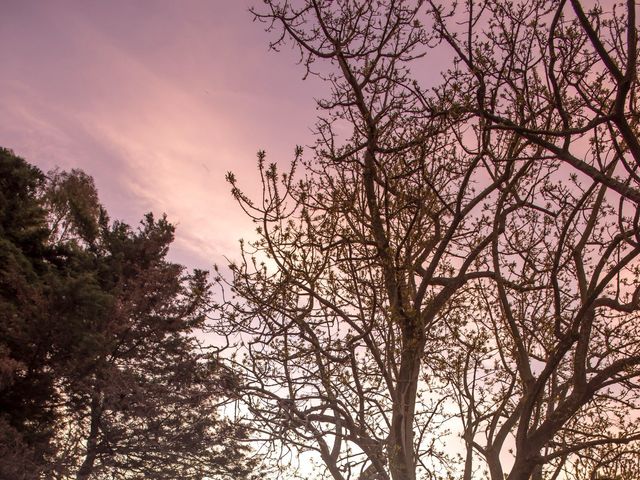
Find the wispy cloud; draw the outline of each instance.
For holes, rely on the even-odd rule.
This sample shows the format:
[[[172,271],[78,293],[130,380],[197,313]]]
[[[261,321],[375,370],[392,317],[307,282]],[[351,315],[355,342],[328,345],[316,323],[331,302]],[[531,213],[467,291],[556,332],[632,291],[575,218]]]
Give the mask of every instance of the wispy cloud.
[[[0,50],[9,74],[0,79],[3,95],[0,102],[5,114],[0,121],[0,141],[46,169],[59,164],[62,168],[82,167],[96,178],[104,202],[115,217],[133,222],[145,211],[164,212],[179,226],[175,250],[179,260],[205,267],[227,255],[235,255],[237,238],[251,236],[252,227],[232,200],[223,176],[229,169],[237,172],[250,192],[255,184],[255,150],[267,147],[273,159],[288,160],[294,145],[309,140],[308,126],[313,122],[313,102],[308,86],[299,84],[300,73],[289,58],[268,56],[259,26],[252,25],[245,11],[194,0],[189,10],[177,8],[175,2],[160,2],[152,13],[126,2],[113,2],[114,17],[97,3],[62,2],[68,8],[54,8],[49,5],[37,9],[30,1],[10,9],[5,21],[0,20]]]

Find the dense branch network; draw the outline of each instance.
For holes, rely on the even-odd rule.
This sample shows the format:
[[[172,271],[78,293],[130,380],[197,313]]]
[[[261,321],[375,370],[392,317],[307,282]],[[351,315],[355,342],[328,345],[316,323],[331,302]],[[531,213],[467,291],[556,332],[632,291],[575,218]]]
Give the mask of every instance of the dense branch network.
[[[638,474],[634,458],[640,433],[633,420],[637,412],[640,369],[638,256],[640,252],[636,38],[634,2],[586,11],[579,1],[465,2],[451,6],[434,2],[297,1],[268,3],[254,15],[279,35],[272,46],[293,42],[308,73],[322,77],[332,93],[318,103],[325,114],[317,126],[317,143],[308,155],[298,148],[290,169],[284,173],[261,152],[258,161],[263,197],[254,201],[240,189],[233,174],[228,175],[236,199],[257,225],[257,240],[243,245],[241,259],[232,265],[233,278],[225,286],[219,331],[243,339],[244,353],[235,366],[244,373],[239,396],[258,431],[276,453],[315,451],[332,479],[490,478],[516,480]],[[438,85],[421,85],[419,73],[434,68],[445,70]],[[432,58],[445,47],[452,53],[450,65],[438,65]],[[616,459],[606,473],[596,457]],[[338,136],[349,125],[349,138]]]

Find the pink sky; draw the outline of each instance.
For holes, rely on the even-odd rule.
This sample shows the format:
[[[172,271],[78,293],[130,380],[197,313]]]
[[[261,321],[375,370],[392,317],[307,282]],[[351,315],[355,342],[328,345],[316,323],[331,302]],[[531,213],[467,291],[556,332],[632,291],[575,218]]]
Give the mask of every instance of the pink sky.
[[[232,169],[246,188],[256,187],[255,154],[258,149],[266,149],[269,161],[287,162],[295,145],[312,143],[311,129],[316,117],[314,98],[325,95],[324,87],[313,79],[302,82],[303,71],[293,51],[286,50],[278,54],[268,51],[269,34],[263,32],[263,25],[253,22],[247,8],[254,2],[243,0],[56,0],[2,0],[0,20],[0,59],[3,73],[0,77],[0,143],[46,171],[56,166],[66,169],[81,168],[95,178],[102,200],[112,217],[135,224],[146,211],[165,212],[179,228],[171,257],[192,267],[209,268],[213,263],[238,254],[237,239],[251,237],[252,228],[231,198],[224,174]]]

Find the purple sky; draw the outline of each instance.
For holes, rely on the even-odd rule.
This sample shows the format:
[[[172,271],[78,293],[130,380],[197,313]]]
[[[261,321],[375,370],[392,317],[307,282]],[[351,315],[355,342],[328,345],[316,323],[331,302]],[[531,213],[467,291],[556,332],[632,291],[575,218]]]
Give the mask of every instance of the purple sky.
[[[311,129],[316,117],[314,97],[324,96],[323,86],[313,79],[302,82],[303,71],[293,51],[286,50],[278,54],[268,51],[269,36],[261,24],[253,22],[247,8],[254,2],[243,0],[55,0],[1,0],[0,31],[0,112],[0,143],[46,171],[56,166],[66,169],[80,167],[96,179],[102,201],[113,217],[135,224],[146,211],[166,212],[179,229],[171,257],[192,267],[209,268],[213,262],[223,262],[223,256],[238,256],[237,239],[251,237],[252,228],[231,197],[223,174],[232,169],[247,190],[257,186],[255,151],[266,149],[269,161],[289,161],[295,145],[312,143]]]

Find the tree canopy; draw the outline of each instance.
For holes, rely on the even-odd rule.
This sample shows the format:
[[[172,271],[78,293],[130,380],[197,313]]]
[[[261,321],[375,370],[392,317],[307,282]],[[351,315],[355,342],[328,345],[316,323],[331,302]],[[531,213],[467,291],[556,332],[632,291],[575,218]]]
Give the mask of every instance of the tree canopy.
[[[317,103],[323,114],[316,127],[317,143],[305,151],[299,147],[289,169],[267,162],[264,151],[257,155],[263,196],[250,199],[232,173],[227,175],[235,198],[256,224],[257,239],[244,244],[230,280],[219,279],[226,298],[221,301],[219,331],[242,341],[236,367],[244,376],[240,396],[256,429],[278,458],[310,451],[322,460],[325,476],[337,480],[447,478],[507,480],[637,477],[639,447],[640,309],[640,195],[637,93],[637,32],[634,1],[585,8],[579,0],[477,1],[268,1],[253,14],[275,34],[274,49],[290,43],[298,50],[306,73],[326,80],[331,94]],[[425,84],[419,74],[434,68],[431,57],[444,49],[452,55],[437,84]]]
[[[101,479],[159,479],[250,478],[257,464],[241,441],[247,436],[242,428],[221,418],[218,409],[224,396],[220,360],[200,344],[195,335],[203,326],[210,292],[206,271],[185,272],[185,268],[166,259],[175,229],[166,219],[147,214],[136,230],[121,222],[111,222],[100,202],[92,178],[80,171],[43,173],[3,148],[0,161],[0,362],[2,374],[0,388],[1,477],[16,479],[52,478]]]
[[[0,434],[1,438],[0,471],[5,478],[32,478],[45,457],[51,453],[50,445],[55,417],[53,410],[57,398],[51,366],[49,343],[52,326],[47,315],[49,286],[57,280],[55,263],[58,259],[55,251],[46,244],[48,233],[44,210],[37,196],[44,184],[44,175],[39,171],[3,148],[0,152],[0,391]]]

